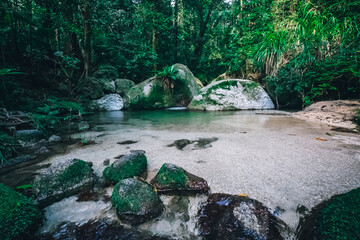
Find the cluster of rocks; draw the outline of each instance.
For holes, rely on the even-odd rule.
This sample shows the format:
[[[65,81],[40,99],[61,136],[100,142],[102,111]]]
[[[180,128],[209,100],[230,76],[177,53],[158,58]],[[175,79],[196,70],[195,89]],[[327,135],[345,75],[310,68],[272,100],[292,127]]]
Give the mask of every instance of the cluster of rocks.
[[[242,195],[232,195],[220,193],[209,194],[211,189],[208,184],[203,178],[193,175],[180,167],[169,163],[164,163],[153,179],[146,181],[147,165],[147,158],[144,151],[134,150],[116,160],[105,168],[101,177],[96,176],[92,168],[92,164],[78,159],[71,159],[61,163],[55,164],[39,174],[35,179],[32,187],[35,195],[37,204],[33,201],[7,187],[0,185],[0,221],[7,226],[22,226],[14,231],[3,229],[0,235],[0,239],[13,239],[20,236],[30,236],[36,229],[37,224],[41,222],[41,213],[39,209],[73,195],[92,191],[96,182],[102,182],[101,186],[105,187],[109,184],[114,185],[111,200],[114,210],[121,222],[135,226],[159,217],[164,211],[164,205],[159,196],[161,194],[169,194],[177,196],[199,194],[199,193],[207,195],[207,200],[202,204],[198,213],[198,224],[201,236],[205,239],[283,239],[279,231],[280,227],[284,227],[284,223],[272,214],[268,208],[258,201]],[[41,239],[63,239],[67,236],[78,236],[88,232],[90,238],[96,238],[98,233],[104,236],[117,230],[118,239],[125,239],[124,236],[139,237],[145,239],[153,239],[136,230],[125,229],[116,223],[96,220],[92,220],[84,224],[68,223],[59,226],[55,233],[41,236]],[[355,190],[346,195],[336,198],[330,203],[326,203],[322,209],[338,206],[342,201],[351,203],[356,207],[358,203],[359,190]],[[315,213],[326,215],[329,211],[317,212]],[[22,204],[11,206],[17,202]],[[16,216],[13,214],[16,208]],[[322,219],[320,215],[317,219]]]
[[[249,109],[273,109],[274,105],[269,96],[261,86],[257,83],[249,80],[235,79],[230,79],[214,82],[204,88],[200,82],[185,65],[179,64],[172,65],[176,72],[176,79],[172,81],[171,77],[155,76],[135,85],[132,81],[124,79],[116,79],[118,76],[117,71],[109,66],[105,66],[99,69],[94,75],[96,77],[86,79],[83,85],[89,88],[87,92],[92,100],[89,106],[92,110],[107,111],[126,109],[133,110],[149,110],[179,107],[183,107],[194,110],[226,110]],[[95,93],[91,93],[91,89],[97,89]]]
[[[73,195],[91,191],[96,182],[106,182],[101,186],[114,185],[111,201],[118,218],[124,223],[132,225],[138,225],[160,216],[164,211],[164,205],[159,197],[160,194],[182,195],[209,194],[210,188],[208,184],[203,178],[193,175],[182,168],[173,164],[164,163],[153,179],[148,182],[144,180],[147,174],[147,158],[144,151],[134,150],[127,155],[122,156],[104,169],[101,181],[94,173],[92,164],[78,159],[73,159],[53,165],[38,175],[34,180],[33,189],[39,207],[43,208],[53,203]],[[277,220],[265,206],[253,199],[223,194],[210,194],[207,201],[203,205],[199,213],[199,225],[204,239],[211,239],[215,236],[223,236],[222,239],[255,239],[283,239],[276,227]],[[102,225],[101,231],[119,229],[119,234],[127,232],[120,226],[116,226],[112,223],[91,221],[82,226],[74,226],[74,224],[67,224],[60,226],[55,238],[51,234],[42,237],[46,239],[60,239],[61,233],[65,230],[74,235],[80,234],[84,227],[94,234],[93,230]],[[132,232],[130,236],[138,236],[139,232]],[[227,225],[224,229],[223,224]]]
[[[14,136],[12,138],[13,140],[12,145],[16,149],[17,155],[9,159],[0,165],[0,168],[8,168],[18,164],[32,160],[39,156],[45,156],[51,153],[51,147],[55,143],[61,142],[62,141],[61,137],[57,135],[53,135],[48,138],[40,131],[35,129],[21,129],[23,130],[18,130],[13,133]]]

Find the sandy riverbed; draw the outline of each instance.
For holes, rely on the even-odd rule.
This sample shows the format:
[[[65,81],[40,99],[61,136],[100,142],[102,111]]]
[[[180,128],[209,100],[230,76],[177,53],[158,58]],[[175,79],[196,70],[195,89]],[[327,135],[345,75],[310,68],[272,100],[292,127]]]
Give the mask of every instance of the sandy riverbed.
[[[212,192],[220,192],[232,194],[245,194],[262,202],[273,210],[278,206],[286,211],[278,217],[284,220],[293,231],[298,223],[299,215],[295,212],[298,206],[303,205],[309,209],[336,194],[344,193],[360,186],[360,136],[355,134],[336,134],[332,137],[325,134],[331,130],[328,125],[308,122],[294,118],[288,115],[270,115],[277,112],[260,112],[242,111],[240,112],[212,113],[200,112],[160,112],[128,113],[116,112],[99,114],[93,123],[103,123],[104,132],[100,133],[83,133],[76,136],[90,137],[104,133],[107,135],[95,139],[97,144],[80,148],[75,146],[66,154],[55,156],[43,163],[55,163],[71,158],[79,158],[93,163],[96,173],[100,175],[104,168],[103,161],[108,158],[113,162],[118,154],[127,154],[130,150],[140,149],[145,150],[148,160],[148,180],[155,176],[157,170],[166,162],[177,164],[190,172],[206,179],[210,185]],[[182,151],[167,145],[178,139],[193,139],[218,137],[209,149],[194,149],[194,145],[188,145]],[[139,142],[129,145],[118,145],[117,141],[132,140]],[[328,141],[317,140],[318,136]],[[67,208],[63,206],[64,212]]]

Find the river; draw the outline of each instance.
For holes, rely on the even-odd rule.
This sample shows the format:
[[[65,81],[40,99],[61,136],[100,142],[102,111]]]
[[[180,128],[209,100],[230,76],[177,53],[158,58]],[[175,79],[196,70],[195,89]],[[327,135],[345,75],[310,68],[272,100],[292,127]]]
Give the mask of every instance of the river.
[[[53,156],[40,164],[56,163],[72,158],[77,158],[91,162],[96,173],[100,175],[105,167],[103,163],[105,159],[110,159],[111,164],[119,154],[127,154],[132,150],[145,150],[148,161],[148,181],[152,179],[163,163],[172,163],[182,167],[189,172],[206,179],[213,193],[244,194],[261,202],[271,210],[290,227],[282,234],[287,238],[292,238],[300,217],[296,210],[301,205],[309,209],[336,194],[344,193],[360,186],[360,135],[330,132],[331,128],[327,125],[307,122],[293,118],[288,112],[274,111],[237,111],[215,112],[164,111],[142,112],[128,112],[116,111],[100,113],[88,117],[89,124],[98,128],[97,131],[73,134],[71,138],[80,138],[97,143],[81,147],[77,144],[70,146],[66,153]],[[185,221],[170,210],[173,197],[165,196],[161,197],[168,209],[159,219],[139,226],[139,228],[148,230],[154,234],[175,237],[181,239],[197,239],[196,214],[201,203],[207,199],[203,196],[186,198],[188,215]],[[75,196],[54,204],[46,209],[44,226],[41,231],[45,232],[63,221],[84,221],[94,218],[116,218],[110,203],[101,200],[89,202],[77,202]],[[196,143],[190,144],[180,150],[175,147],[169,147],[175,140],[184,139],[192,141],[201,139],[217,139],[203,148],[197,147]],[[131,144],[117,144],[129,140],[136,142]],[[111,187],[106,190],[111,196]]]

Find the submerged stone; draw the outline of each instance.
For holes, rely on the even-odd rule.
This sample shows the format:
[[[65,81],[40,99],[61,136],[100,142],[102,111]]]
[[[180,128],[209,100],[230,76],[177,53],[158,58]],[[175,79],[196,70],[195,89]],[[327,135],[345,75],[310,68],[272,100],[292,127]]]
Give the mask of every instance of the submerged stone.
[[[265,91],[258,83],[249,80],[232,79],[228,80],[224,80],[215,82],[201,89],[200,95],[195,96],[188,106],[189,109],[200,110],[226,110],[249,109],[272,109],[275,107],[269,96]]]
[[[115,184],[119,181],[126,178],[130,178],[136,176],[141,176],[145,174],[147,169],[147,159],[145,155],[145,151],[139,150],[132,150],[129,155],[126,155],[118,159],[108,167],[104,168],[103,175],[105,179]]]
[[[26,197],[6,186],[0,184],[0,239],[4,240],[21,239],[30,239],[30,238],[36,230],[37,225],[41,223],[42,215],[40,211],[33,200]]]
[[[347,193],[334,196],[330,199],[316,206],[311,210],[310,214],[300,220],[299,226],[297,230],[297,239],[301,240],[314,239],[324,239],[328,240],[343,239],[358,239],[360,235],[360,187]]]
[[[198,140],[194,142],[198,142],[195,145],[195,149],[203,149],[207,148],[212,147],[211,143],[215,142],[219,139],[216,137],[212,137],[214,138],[201,138]]]
[[[90,102],[90,109],[94,111],[114,111],[121,110],[123,107],[123,101],[120,95],[116,94],[108,94],[97,100],[94,100]]]
[[[189,144],[191,143],[191,141],[187,139],[178,139],[180,140],[175,140],[174,143],[168,145],[168,147],[173,147],[174,145],[177,149],[181,150]]]
[[[52,166],[47,169],[36,177],[33,184],[33,188],[34,192],[37,196],[37,200],[41,206],[45,207],[49,205],[54,202],[62,200],[62,199],[79,193],[88,191],[93,188],[96,178],[94,174],[91,166],[86,162],[82,160],[76,159],[72,159]]]
[[[175,64],[174,67],[177,72],[176,78],[175,80],[171,80],[161,77],[153,77],[133,87],[125,94],[124,99],[126,108],[135,110],[148,109],[161,109],[173,107],[186,107],[194,96],[198,93],[200,89],[192,73],[185,65],[179,64]]]
[[[133,178],[128,178],[118,182],[115,186],[113,192],[112,198],[112,202],[116,210],[116,212],[120,220],[132,224],[139,224],[156,217],[160,215],[163,210],[163,205],[158,196],[154,190],[151,185]]]
[[[283,239],[278,230],[277,227],[279,220],[269,212],[269,209],[259,202],[253,199],[247,197],[216,193],[218,194],[211,194],[206,203],[201,207],[199,222],[201,230],[201,234],[205,239],[240,240],[277,240]]]
[[[156,189],[159,193],[166,193],[171,192],[182,191],[190,193],[207,193],[210,189],[206,181],[202,178],[196,176],[186,171],[182,168],[173,164],[165,163],[160,169],[154,179],[151,180],[151,183]]]

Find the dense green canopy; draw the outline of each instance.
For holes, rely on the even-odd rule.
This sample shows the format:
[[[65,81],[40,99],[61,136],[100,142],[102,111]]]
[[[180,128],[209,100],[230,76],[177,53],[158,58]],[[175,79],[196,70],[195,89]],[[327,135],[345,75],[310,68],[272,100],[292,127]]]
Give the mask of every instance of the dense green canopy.
[[[25,84],[38,88],[60,86],[67,88],[69,95],[75,99],[79,94],[76,89],[83,78],[93,75],[100,66],[105,65],[115,67],[118,77],[130,79],[138,83],[154,75],[154,71],[158,71],[177,62],[187,65],[205,85],[218,76],[226,72],[226,76],[237,77],[255,80],[265,85],[276,103],[284,108],[294,102],[300,106],[316,100],[323,100],[343,98],[358,98],[360,94],[359,71],[359,37],[360,1],[326,0],[196,0],[65,0],[61,1],[47,0],[3,0],[0,4],[0,59],[1,99],[4,105],[10,90],[18,89],[9,82],[6,87],[3,82],[15,78]],[[11,75],[9,69],[25,73],[27,75]]]

